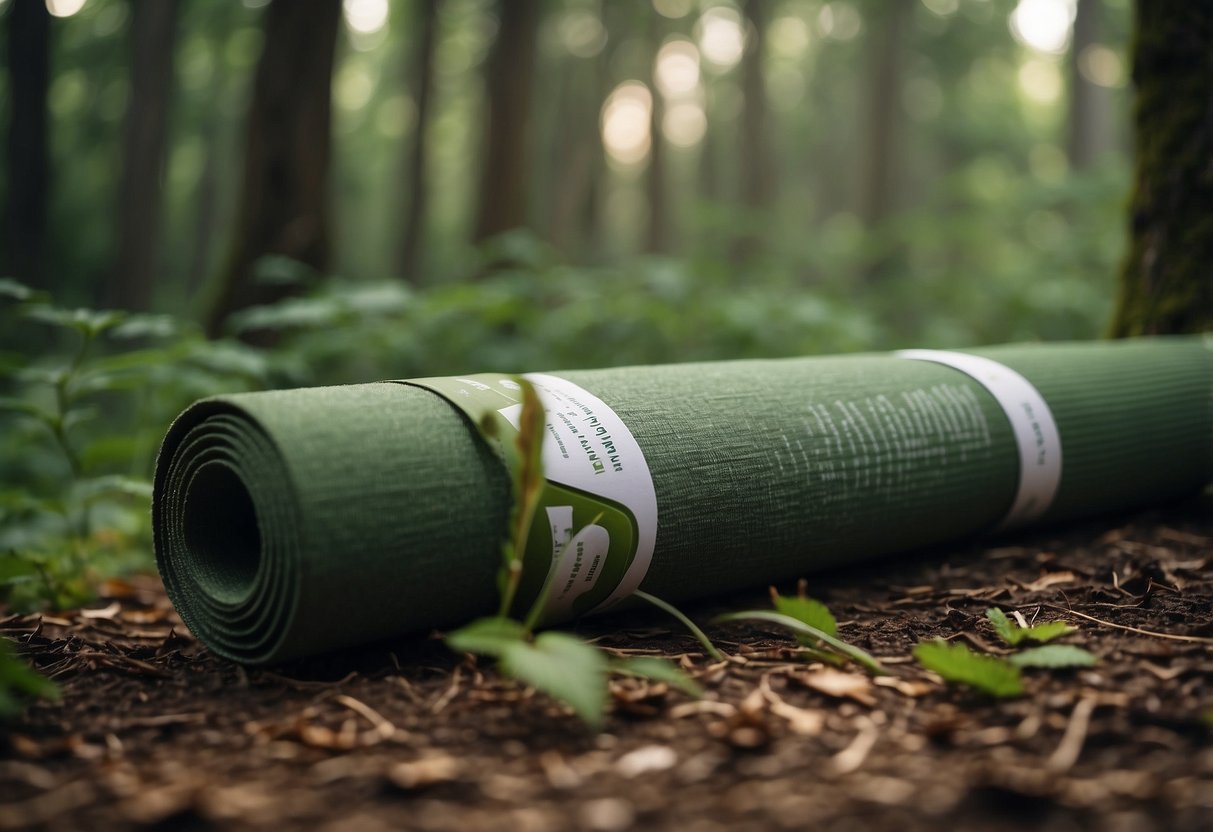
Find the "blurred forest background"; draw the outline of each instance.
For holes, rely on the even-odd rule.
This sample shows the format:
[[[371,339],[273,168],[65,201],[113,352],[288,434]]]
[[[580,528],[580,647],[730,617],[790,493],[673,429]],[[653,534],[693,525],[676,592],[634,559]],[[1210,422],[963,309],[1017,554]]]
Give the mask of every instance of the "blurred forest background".
[[[51,293],[64,304],[163,311],[201,321],[213,335],[273,322],[232,318],[240,309],[310,292],[335,274],[334,291],[359,288],[372,311],[411,306],[403,328],[424,334],[423,353],[391,356],[389,375],[493,367],[553,366],[1096,336],[1108,321],[1123,242],[1129,170],[1128,0],[627,0],[297,0],[293,3],[93,0],[1,0],[9,72],[1,89],[9,127],[2,272]],[[452,344],[483,339],[483,351]]]
[[[86,571],[108,575],[125,562],[147,563],[147,483],[156,446],[171,417],[194,397],[229,390],[492,370],[514,371],[1040,339],[1093,338],[1107,330],[1126,238],[1131,167],[1129,52],[1134,13],[1125,0],[361,0],[0,0],[4,149],[0,207],[0,579],[12,604],[66,603],[87,593]]]

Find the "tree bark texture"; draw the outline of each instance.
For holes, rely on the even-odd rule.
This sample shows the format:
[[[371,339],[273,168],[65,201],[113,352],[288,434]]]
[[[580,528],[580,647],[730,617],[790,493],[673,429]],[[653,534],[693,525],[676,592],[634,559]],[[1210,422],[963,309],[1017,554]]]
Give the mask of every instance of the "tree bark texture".
[[[151,2],[130,2],[132,17],[130,34],[131,82],[126,114],[118,212],[118,248],[105,295],[109,306],[146,311],[152,306],[158,271],[163,208],[163,177],[167,145],[168,117],[173,81],[173,63],[179,5],[177,0]]]
[[[1074,170],[1087,170],[1112,146],[1111,101],[1110,91],[1088,79],[1081,70],[1083,54],[1087,48],[1100,43],[1102,34],[1103,0],[1079,0],[1074,27],[1072,45],[1069,58],[1069,71],[1070,79],[1067,148],[1068,161]]]
[[[49,79],[49,15],[43,0],[13,0],[7,16],[7,41],[9,92],[9,119],[7,142],[7,195],[0,241],[0,267],[5,274],[37,288],[53,288],[46,272],[47,218],[49,183],[47,98]]]
[[[499,0],[497,7],[499,28],[485,65],[486,107],[477,214],[473,234],[473,242],[479,242],[527,224],[527,215],[532,94],[537,36],[540,14],[540,0]]]
[[[397,272],[404,280],[413,283],[421,283],[419,270],[422,259],[424,229],[428,206],[428,134],[432,109],[439,0],[420,0],[417,4],[417,28],[414,59],[411,69],[411,80],[416,106],[416,116],[412,133],[406,146],[407,194],[402,225],[401,245],[398,253]]]
[[[298,290],[294,286],[254,282],[254,263],[264,255],[282,255],[323,272],[330,266],[330,225],[328,187],[331,150],[331,78],[342,5],[341,0],[273,0],[265,11],[263,48],[256,71],[246,127],[245,154],[232,246],[218,279],[206,323],[208,334],[217,335],[232,312],[252,306],[276,302]]]
[[[1121,273],[1120,292],[1110,334],[1116,337],[1213,330],[1213,2],[1163,2],[1139,0],[1136,4],[1136,32],[1133,53],[1133,78],[1136,90],[1135,127],[1137,142],[1135,184],[1130,210],[1130,247]]]

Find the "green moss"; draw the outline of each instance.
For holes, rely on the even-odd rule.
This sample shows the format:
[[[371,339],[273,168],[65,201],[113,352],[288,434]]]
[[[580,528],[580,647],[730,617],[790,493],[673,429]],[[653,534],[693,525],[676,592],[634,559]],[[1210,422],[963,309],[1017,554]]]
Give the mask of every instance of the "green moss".
[[[1122,270],[1119,296],[1111,330],[1113,337],[1213,330],[1213,96],[1213,3],[1172,4],[1138,0],[1133,76],[1137,90],[1135,120],[1138,142],[1136,181],[1130,210],[1131,242]]]

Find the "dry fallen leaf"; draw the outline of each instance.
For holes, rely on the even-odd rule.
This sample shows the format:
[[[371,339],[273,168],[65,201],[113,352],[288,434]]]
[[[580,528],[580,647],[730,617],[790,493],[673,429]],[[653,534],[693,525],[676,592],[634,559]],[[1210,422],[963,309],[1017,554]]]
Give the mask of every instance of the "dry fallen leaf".
[[[871,692],[872,682],[868,676],[836,670],[831,668],[823,668],[818,670],[795,674],[789,677],[801,684],[826,695],[838,698],[849,698],[868,706],[876,705],[876,701]]]

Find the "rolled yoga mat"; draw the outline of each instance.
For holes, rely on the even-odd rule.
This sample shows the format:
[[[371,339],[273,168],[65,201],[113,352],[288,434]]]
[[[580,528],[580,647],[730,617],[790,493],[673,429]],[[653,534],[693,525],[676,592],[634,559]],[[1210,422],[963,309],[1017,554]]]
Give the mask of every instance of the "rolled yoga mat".
[[[593,593],[568,596],[560,618],[583,609],[587,598],[608,607],[635,586],[671,601],[722,594],[997,528],[1054,521],[1170,500],[1198,491],[1213,479],[1213,341],[1205,337],[1171,337],[1118,342],[1004,346],[953,353],[873,354],[570,371],[535,378],[549,408],[544,453],[550,479],[571,463],[567,505],[538,511],[532,533],[564,571],[552,581],[558,591],[583,579],[606,575]],[[509,377],[485,375],[431,382],[446,395],[411,383],[391,382],[217,396],[193,404],[170,427],[158,458],[152,509],[157,560],[167,591],[189,629],[216,653],[243,663],[266,663],[432,628],[457,625],[497,609],[496,574],[512,501],[508,469],[462,408],[461,396],[499,396],[501,418],[516,421],[518,392]],[[615,480],[596,515],[582,500],[588,479]],[[592,526],[626,548],[598,562],[606,544],[585,531]],[[545,577],[528,568],[532,596]]]

